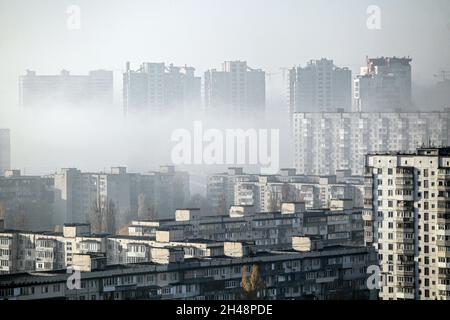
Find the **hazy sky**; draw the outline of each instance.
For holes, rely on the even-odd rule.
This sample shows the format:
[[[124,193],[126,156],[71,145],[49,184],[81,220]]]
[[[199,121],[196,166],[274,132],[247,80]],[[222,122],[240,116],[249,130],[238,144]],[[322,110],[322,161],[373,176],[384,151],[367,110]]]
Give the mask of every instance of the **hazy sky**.
[[[17,102],[17,77],[28,68],[41,73],[55,73],[64,68],[76,73],[85,73],[91,69],[103,68],[116,70],[118,76],[128,59],[136,66],[143,61],[161,61],[192,65],[201,73],[210,67],[220,67],[222,60],[245,59],[252,67],[260,67],[271,73],[280,73],[279,68],[302,64],[312,58],[328,57],[334,59],[336,63],[356,70],[363,64],[365,56],[393,55],[413,57],[414,81],[421,83],[434,81],[433,74],[443,69],[450,70],[450,0],[412,1],[408,0],[242,0],[55,0],[0,0],[0,107],[4,110]],[[367,15],[366,10],[369,5],[378,5],[381,10],[381,30],[369,30],[366,26]],[[66,26],[68,15],[65,11],[69,5],[78,5],[81,9],[81,30],[69,30]],[[267,85],[278,86],[275,75]]]
[[[10,127],[12,131],[12,155],[13,167],[46,173],[52,168],[71,166],[94,170],[112,165],[128,165],[141,168],[150,163],[155,166],[164,162],[156,156],[168,156],[153,148],[162,142],[157,133],[138,128],[127,129],[121,122],[121,72],[128,59],[134,68],[144,61],[150,61],[193,65],[200,76],[208,68],[219,68],[223,60],[246,59],[251,67],[263,69],[272,74],[267,80],[268,103],[287,111],[285,99],[286,90],[281,79],[280,67],[291,67],[321,57],[332,58],[338,66],[348,66],[356,73],[363,64],[366,56],[411,56],[413,60],[413,82],[431,85],[437,80],[432,76],[440,70],[450,70],[450,0],[326,0],[91,0],[0,0],[0,127]],[[52,113],[24,114],[18,111],[18,76],[28,69],[36,70],[38,74],[54,74],[65,68],[76,74],[86,74],[90,69],[114,69],[116,78],[116,118],[107,119],[102,115],[68,114],[64,111]],[[67,28],[67,9],[72,4],[81,8],[81,29],[72,31]],[[381,30],[369,30],[366,25],[368,15],[366,11],[371,4],[381,8]],[[158,139],[156,143],[136,139],[148,136]]]

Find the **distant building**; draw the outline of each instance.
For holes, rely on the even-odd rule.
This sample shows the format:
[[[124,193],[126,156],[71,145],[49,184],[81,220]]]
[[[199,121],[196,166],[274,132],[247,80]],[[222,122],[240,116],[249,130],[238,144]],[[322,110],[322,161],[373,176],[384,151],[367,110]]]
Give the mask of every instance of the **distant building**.
[[[411,64],[412,59],[408,58],[384,57],[376,58],[367,59],[367,65],[361,68],[361,72],[354,80],[354,111],[363,112],[383,112],[410,111],[412,103],[411,96]]]
[[[338,170],[345,170],[350,169],[354,175],[363,175],[364,158],[367,153],[384,152],[391,150],[411,151],[422,145],[430,142],[436,145],[446,145],[450,143],[450,114],[446,112],[382,112],[378,113],[360,112],[346,113],[337,112],[333,113],[297,113],[293,115],[294,165],[298,173],[308,175],[333,175]]]
[[[220,71],[213,69],[206,71],[204,77],[204,81],[205,107],[207,112],[213,114],[217,112],[230,115],[252,115],[254,116],[263,115],[265,111],[265,102],[266,98],[265,89],[265,72],[260,69],[253,69],[248,66],[246,61],[225,61],[222,65],[222,70]]]
[[[211,214],[220,215],[226,214],[232,205],[254,206],[256,212],[272,212],[280,210],[282,202],[303,201],[308,209],[328,208],[332,199],[352,199],[352,206],[360,209],[363,205],[363,182],[361,177],[351,176],[350,172],[337,171],[338,176],[315,176],[297,175],[296,169],[282,169],[278,175],[261,175],[244,173],[242,168],[231,168],[225,173],[219,173],[208,176],[207,197]]]
[[[365,243],[372,246],[377,250],[382,277],[382,286],[379,293],[381,299],[450,300],[449,282],[450,246],[449,219],[450,197],[450,147],[422,147],[411,153],[395,152],[380,154],[369,154],[366,159],[365,173],[366,187],[364,216],[365,224]]]
[[[71,75],[69,71],[64,70],[58,75],[37,75],[35,71],[27,70],[27,74],[19,77],[19,87],[20,103],[23,108],[58,106],[78,107],[107,107],[113,104],[113,71],[100,70],[90,71],[88,75]]]
[[[52,229],[53,207],[53,178],[49,177],[31,176],[21,175],[20,170],[5,170],[5,177],[0,177],[0,210],[3,214],[0,214],[0,219],[4,219],[5,227],[12,228],[32,230],[41,230]]]
[[[62,169],[54,175],[55,183],[55,224],[61,225],[65,223],[88,222],[94,213],[94,209],[113,207],[117,227],[122,226],[130,220],[139,216],[143,218],[171,218],[176,208],[185,206],[190,199],[189,186],[189,175],[185,172],[175,171],[174,166],[161,166],[161,170],[143,174],[133,173],[128,173],[125,167],[118,167],[112,168],[110,173],[99,173],[85,172],[72,168]]]
[[[446,109],[449,113],[450,111],[450,79],[448,79],[444,77],[444,79],[436,84],[434,89],[434,93],[437,105],[437,106]]]
[[[351,96],[352,88],[352,80],[351,71],[347,68],[338,67],[333,64],[333,60],[322,59],[320,60],[312,60],[304,67],[300,67],[292,68],[289,72],[289,105],[290,115],[296,112],[329,112],[341,109],[344,111],[350,111],[352,102]]]
[[[227,172],[219,173],[208,176],[207,187],[207,199],[211,213],[217,215],[226,215],[231,205],[235,205],[235,186],[237,182],[255,182],[258,176],[244,173],[242,168],[229,168]],[[254,203],[249,203],[250,205],[254,205]]]
[[[3,176],[6,170],[10,169],[11,163],[11,155],[10,134],[10,130],[8,129],[0,129],[0,176]]]
[[[199,209],[177,209],[173,219],[156,219],[132,221],[128,228],[128,235],[115,235],[91,232],[90,224],[78,223],[65,223],[61,232],[35,232],[6,229],[0,231],[0,273],[8,273],[59,270],[69,266],[80,267],[78,263],[82,263],[84,271],[87,266],[83,258],[76,262],[76,255],[93,255],[105,257],[104,264],[110,266],[119,264],[150,263],[165,265],[179,264],[193,258],[209,261],[226,257],[244,258],[281,250],[293,253],[292,249],[307,253],[338,250],[339,246],[349,246],[362,247],[364,242],[362,208],[352,208],[342,202],[334,204],[329,208],[318,210],[306,210],[303,202],[283,203],[281,211],[270,213],[256,213],[252,207],[244,206],[232,206],[227,216],[211,216],[201,213]]]
[[[17,300],[57,299],[80,300],[242,300],[241,284],[244,270],[250,273],[256,264],[264,287],[258,293],[258,299],[274,300],[291,299],[302,300],[317,300],[338,299],[342,300],[359,299],[375,299],[376,291],[367,289],[366,282],[368,278],[367,268],[375,262],[373,249],[362,247],[336,247],[325,250],[305,252],[293,250],[270,252],[263,252],[257,255],[246,255],[242,257],[220,256],[210,259],[187,258],[181,263],[175,260],[175,249],[163,249],[161,255],[170,255],[173,262],[166,264],[155,262],[140,263],[140,265],[126,264],[105,266],[100,257],[93,254],[74,254],[74,260],[78,264],[77,269],[81,270],[81,289],[71,290],[67,285],[70,275],[63,270],[45,272],[23,273],[0,276],[0,299]],[[234,246],[246,248],[245,244],[238,244]]]
[[[165,63],[143,63],[138,70],[131,70],[129,62],[127,62],[126,71],[123,75],[123,96],[124,110],[125,114],[161,114],[168,111],[179,110],[189,111],[199,109],[201,109],[201,78],[195,76],[195,69],[189,66],[179,67],[172,64],[166,66]]]

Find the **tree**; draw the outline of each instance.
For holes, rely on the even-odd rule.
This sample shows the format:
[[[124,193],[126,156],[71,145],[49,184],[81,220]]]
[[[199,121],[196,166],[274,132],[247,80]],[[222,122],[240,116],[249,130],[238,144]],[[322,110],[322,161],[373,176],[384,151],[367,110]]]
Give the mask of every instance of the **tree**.
[[[105,226],[104,228],[105,232],[115,236],[116,232],[116,211],[114,202],[112,200],[108,200],[110,201],[107,201],[104,209],[105,222]]]
[[[278,192],[276,191],[270,191],[268,199],[268,212],[275,212],[280,210],[280,196]]]
[[[158,213],[153,204],[148,203],[146,195],[144,193],[140,193],[138,199],[138,216],[140,219],[149,220],[153,220],[158,218]]]
[[[257,265],[253,265],[250,277],[247,276],[248,270],[246,266],[243,267],[242,274],[242,281],[241,285],[242,291],[242,298],[248,300],[252,300],[256,299],[261,296],[261,291],[265,288],[265,284],[259,272],[259,269]]]
[[[6,220],[6,206],[4,201],[0,201],[0,220]]]
[[[283,202],[296,202],[300,200],[300,198],[299,194],[294,186],[287,183],[285,183],[282,185],[281,192],[281,197]]]
[[[129,233],[128,234],[128,229],[129,225],[125,225],[120,228],[119,229],[117,233],[120,235],[125,235],[126,237]]]
[[[103,212],[100,199],[99,198],[93,203],[91,213],[89,219],[89,221],[91,225],[92,231],[95,233],[101,233],[103,230],[102,226],[103,216]]]
[[[91,216],[89,220],[93,231],[98,233],[103,232],[108,233],[112,235],[116,235],[116,211],[114,202],[111,200],[107,200],[104,202],[102,202],[99,197],[94,203],[91,212]]]
[[[138,217],[141,219],[145,218],[146,212],[146,197],[145,193],[140,192],[138,196]]]

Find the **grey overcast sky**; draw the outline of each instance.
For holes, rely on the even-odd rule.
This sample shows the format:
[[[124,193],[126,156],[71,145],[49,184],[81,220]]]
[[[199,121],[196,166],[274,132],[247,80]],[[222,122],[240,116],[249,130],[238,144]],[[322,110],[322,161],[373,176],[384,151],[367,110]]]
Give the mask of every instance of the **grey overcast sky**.
[[[364,62],[365,56],[409,56],[413,57],[414,81],[420,84],[429,84],[435,81],[434,74],[443,69],[450,70],[450,1],[446,0],[338,0],[94,0],[0,0],[0,116],[7,115],[17,104],[17,77],[30,68],[42,74],[56,73],[65,68],[75,73],[85,73],[89,70],[102,68],[115,70],[119,76],[127,59],[135,66],[144,61],[161,61],[193,65],[201,75],[207,68],[220,67],[222,60],[243,59],[253,67],[260,67],[271,73],[280,73],[279,68],[306,63],[309,59],[325,57],[334,59],[336,64],[349,67],[356,72]],[[369,5],[378,5],[381,10],[381,30],[370,30],[365,26],[368,15],[366,11]],[[68,15],[66,11],[69,5],[78,5],[81,10],[81,30],[69,30],[66,26]]]

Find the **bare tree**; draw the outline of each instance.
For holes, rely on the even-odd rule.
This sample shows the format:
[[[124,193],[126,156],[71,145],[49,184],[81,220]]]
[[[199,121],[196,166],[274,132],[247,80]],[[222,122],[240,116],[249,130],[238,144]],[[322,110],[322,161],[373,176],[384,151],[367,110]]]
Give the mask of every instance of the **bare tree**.
[[[101,201],[100,197],[93,203],[89,221],[91,225],[92,230],[98,233],[102,232],[109,233],[113,235],[116,234],[116,210],[114,202],[111,200]]]
[[[241,285],[242,289],[242,298],[248,300],[252,300],[256,299],[261,296],[262,290],[265,289],[265,284],[259,272],[259,269],[257,265],[253,265],[250,277],[247,276],[248,271],[246,266],[243,267],[242,274],[242,281]]]
[[[4,201],[0,201],[0,220],[6,220],[6,207]]]
[[[138,199],[138,217],[141,219],[153,220],[157,218],[158,217],[158,213],[154,205],[152,203],[151,205],[147,203],[147,199],[145,194],[144,193],[140,193]]]
[[[92,208],[90,214],[89,221],[91,225],[92,231],[96,233],[99,233],[103,231],[102,225],[103,219],[103,212],[100,200],[99,198],[93,203]]]
[[[116,234],[116,211],[114,202],[112,200],[108,200],[110,201],[107,201],[104,209],[105,225],[104,231],[108,233],[114,235]]]
[[[138,196],[138,211],[137,213],[139,218],[141,219],[145,217],[146,211],[146,196],[145,194],[141,192]]]
[[[300,201],[300,198],[299,193],[295,187],[296,186],[291,185],[287,183],[284,183],[282,186],[281,193],[281,197],[283,202],[295,202]]]
[[[268,199],[268,211],[271,212],[275,212],[280,210],[280,204],[281,200],[280,195],[277,191],[270,191]]]

